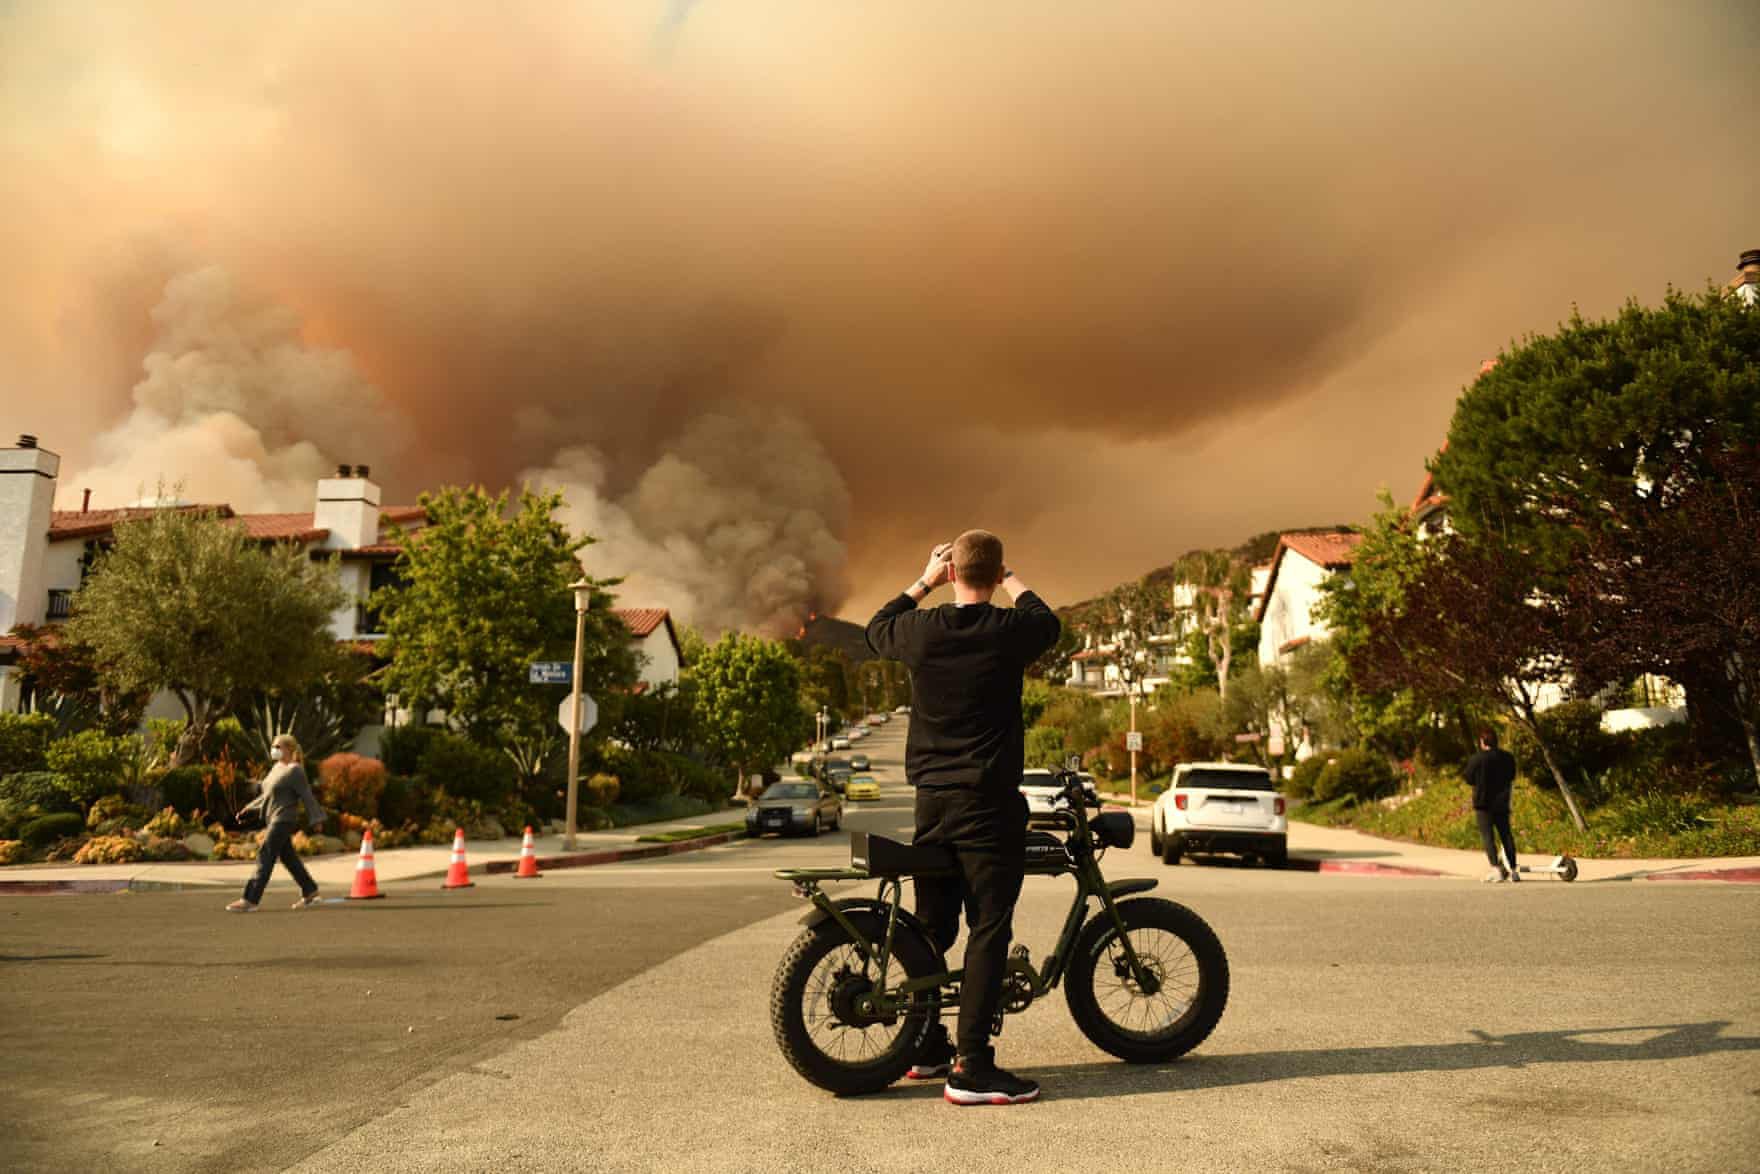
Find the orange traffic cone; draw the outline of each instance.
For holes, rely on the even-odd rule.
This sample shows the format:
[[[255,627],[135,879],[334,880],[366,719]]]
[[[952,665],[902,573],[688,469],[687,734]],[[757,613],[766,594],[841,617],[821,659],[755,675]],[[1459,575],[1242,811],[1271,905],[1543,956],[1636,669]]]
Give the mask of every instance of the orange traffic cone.
[[[537,862],[532,828],[528,825],[524,831],[524,837],[518,867],[514,878],[535,878],[541,876]]]
[[[369,827],[364,830],[352,888],[347,899],[379,899],[385,896],[377,888],[372,829]]]
[[[456,829],[449,870],[442,887],[446,889],[473,887],[475,883],[470,879],[465,858],[465,837],[461,827]]]

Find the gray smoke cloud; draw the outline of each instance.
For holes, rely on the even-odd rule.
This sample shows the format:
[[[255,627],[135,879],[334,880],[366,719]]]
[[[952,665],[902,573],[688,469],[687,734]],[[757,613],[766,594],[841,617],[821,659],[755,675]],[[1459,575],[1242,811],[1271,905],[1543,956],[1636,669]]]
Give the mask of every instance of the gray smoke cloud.
[[[521,479],[536,488],[561,490],[569,505],[564,515],[576,532],[594,535],[599,540],[583,553],[583,565],[594,575],[625,577],[621,593],[632,602],[667,605],[710,633],[739,628],[787,635],[823,600],[844,598],[847,552],[842,538],[851,503],[841,475],[811,431],[798,420],[772,410],[740,406],[699,416],[663,445],[665,451],[623,494],[613,495],[609,464],[601,452],[585,444],[565,448],[545,467],[525,471]]]
[[[405,449],[409,429],[344,351],[308,344],[301,336],[301,323],[288,309],[250,296],[222,267],[211,266],[173,277],[150,314],[155,333],[126,417],[94,438],[92,462],[70,471],[74,480],[110,506],[177,484],[186,498],[229,504],[243,511],[309,510],[315,481],[334,467],[335,458],[370,442],[374,450],[394,459]]]

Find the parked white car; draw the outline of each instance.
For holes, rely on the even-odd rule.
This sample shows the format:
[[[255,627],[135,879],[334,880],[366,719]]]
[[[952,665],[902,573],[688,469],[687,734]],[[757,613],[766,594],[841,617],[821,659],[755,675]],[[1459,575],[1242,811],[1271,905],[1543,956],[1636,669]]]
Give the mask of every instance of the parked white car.
[[[1020,789],[1027,802],[1029,824],[1050,816],[1057,810],[1067,808],[1067,803],[1052,771],[1034,767],[1023,772]],[[1089,795],[1097,795],[1093,777],[1085,772],[1079,776]]]
[[[833,750],[848,750],[852,744],[848,738],[838,736],[830,739],[830,748]]]
[[[1287,804],[1267,770],[1258,766],[1224,763],[1190,763],[1177,766],[1168,789],[1156,798],[1151,818],[1151,847],[1169,865],[1177,864],[1185,852],[1230,853],[1253,858],[1278,868],[1287,861]]]

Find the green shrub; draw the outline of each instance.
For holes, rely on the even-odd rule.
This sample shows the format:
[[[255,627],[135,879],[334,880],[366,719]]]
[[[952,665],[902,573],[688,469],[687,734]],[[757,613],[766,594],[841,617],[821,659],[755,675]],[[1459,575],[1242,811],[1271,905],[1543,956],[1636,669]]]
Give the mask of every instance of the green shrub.
[[[129,802],[121,795],[108,795],[100,798],[91,805],[86,817],[86,828],[96,835],[108,835],[139,828],[149,815],[145,810]]]
[[[85,830],[83,817],[76,812],[58,812],[35,818],[23,824],[20,830],[20,838],[26,843],[35,847],[42,847],[66,838],[78,836]]]
[[[18,830],[24,822],[35,817],[35,813],[27,806],[10,800],[0,800],[0,841],[16,839]]]
[[[1313,798],[1322,803],[1342,797],[1349,797],[1362,801],[1390,793],[1397,787],[1397,778],[1382,754],[1366,749],[1350,749],[1338,753],[1323,768],[1314,783]]]
[[[125,761],[132,751],[125,738],[111,737],[97,730],[86,730],[52,742],[45,753],[46,767],[66,780],[71,799],[84,809],[103,796],[118,793],[122,787]]]
[[[192,859],[194,854],[185,844],[181,838],[154,836],[147,838],[143,846],[144,859],[157,862],[172,862]]]
[[[431,815],[429,798],[418,780],[404,775],[388,774],[378,799],[378,819],[387,827],[400,827],[407,823],[425,824]]]
[[[447,732],[437,727],[411,725],[386,729],[381,737],[379,755],[390,775],[414,776],[419,772],[421,759],[435,739]]]
[[[0,713],[0,776],[29,772],[39,772],[46,769],[45,753],[56,732],[56,724],[50,715],[41,714]]]
[[[380,760],[347,752],[330,755],[319,766],[318,798],[326,809],[349,813],[367,819],[378,818],[379,802],[387,780],[386,768]]]
[[[606,807],[618,800],[621,786],[619,778],[615,775],[600,772],[592,775],[584,783],[584,796],[591,805],[599,807]]]
[[[169,769],[159,776],[157,783],[164,803],[181,815],[188,816],[197,811],[208,809],[206,791],[211,773],[209,768],[197,765],[188,765]]]
[[[1637,838],[1659,835],[1670,836],[1699,830],[1710,825],[1704,816],[1710,805],[1698,796],[1651,791],[1622,798],[1606,805],[1597,812],[1596,830],[1613,836]]]
[[[37,807],[49,811],[69,810],[73,803],[71,796],[73,785],[52,772],[39,770],[15,773],[0,779],[0,801],[12,803],[24,808]]]
[[[1335,756],[1327,753],[1315,753],[1295,765],[1291,775],[1282,788],[1285,794],[1294,799],[1308,799],[1314,797],[1316,785],[1321,774]]]
[[[481,803],[485,808],[494,809],[511,799],[517,792],[516,770],[506,755],[497,750],[479,745],[461,735],[442,732],[431,739],[419,762],[419,774],[429,786],[455,799]]]
[[[141,830],[154,837],[159,837],[180,839],[188,834],[202,830],[199,825],[182,817],[173,807],[168,806],[152,816],[142,825]]]
[[[1061,766],[1066,753],[1065,746],[1065,732],[1060,728],[1045,726],[1035,726],[1027,730],[1025,740],[1025,765],[1030,768]]]

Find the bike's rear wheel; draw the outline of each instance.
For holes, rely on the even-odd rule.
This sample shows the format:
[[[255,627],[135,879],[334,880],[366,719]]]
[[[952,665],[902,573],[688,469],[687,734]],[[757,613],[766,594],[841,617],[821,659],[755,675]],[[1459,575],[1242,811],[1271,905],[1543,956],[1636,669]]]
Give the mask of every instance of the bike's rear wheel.
[[[771,997],[771,1021],[778,1044],[790,1064],[810,1083],[842,1096],[878,1091],[900,1079],[913,1062],[932,1016],[936,990],[916,993],[906,1013],[885,1018],[863,1017],[853,1007],[856,998],[872,989],[876,968],[865,965],[848,933],[831,919],[803,931],[784,955],[774,979]],[[933,975],[941,969],[937,956],[915,930],[900,922],[895,929],[888,984]],[[854,911],[847,916],[868,941],[877,945],[884,939],[885,923],[877,914]]]
[[[1084,926],[1075,945],[1066,982],[1066,998],[1075,1022],[1094,1044],[1123,1060],[1139,1063],[1162,1062],[1184,1054],[1207,1038],[1221,1017],[1228,996],[1229,972],[1223,947],[1210,927],[1196,913],[1174,902],[1151,898],[1121,902],[1117,907],[1133,949],[1145,969],[1154,976],[1153,989],[1145,989],[1134,978],[1113,920],[1101,911]]]

